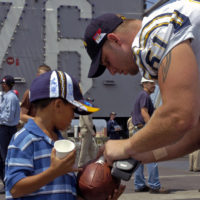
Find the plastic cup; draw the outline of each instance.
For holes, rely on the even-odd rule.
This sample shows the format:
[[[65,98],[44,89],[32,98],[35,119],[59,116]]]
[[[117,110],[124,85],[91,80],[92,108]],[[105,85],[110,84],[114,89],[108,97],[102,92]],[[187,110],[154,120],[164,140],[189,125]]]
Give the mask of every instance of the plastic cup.
[[[54,147],[56,150],[56,157],[60,158],[61,159],[68,155],[69,153],[75,149],[75,145],[72,141],[64,139],[62,140],[58,140],[54,143]]]

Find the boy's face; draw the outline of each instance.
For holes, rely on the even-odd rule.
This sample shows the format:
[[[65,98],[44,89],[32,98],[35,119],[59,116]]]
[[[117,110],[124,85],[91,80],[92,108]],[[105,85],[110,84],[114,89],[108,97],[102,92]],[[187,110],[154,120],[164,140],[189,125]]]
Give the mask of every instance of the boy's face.
[[[71,123],[71,122],[74,117],[74,112],[75,106],[73,106],[73,105],[69,103],[65,103],[63,100],[59,99],[60,100],[57,105],[58,112],[55,114],[57,115],[56,120],[57,118],[56,123],[56,128],[60,130],[65,130]]]

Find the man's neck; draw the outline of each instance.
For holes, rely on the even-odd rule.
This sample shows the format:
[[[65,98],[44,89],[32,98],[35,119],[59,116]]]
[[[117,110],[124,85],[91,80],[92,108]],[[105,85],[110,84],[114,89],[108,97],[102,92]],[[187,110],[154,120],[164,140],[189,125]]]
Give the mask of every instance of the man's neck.
[[[135,37],[141,28],[142,22],[141,20],[132,20],[128,22],[124,22],[127,23],[124,28],[120,29],[118,29],[117,34],[119,34],[121,39],[126,42],[126,43],[131,45]]]
[[[132,33],[131,32],[132,35],[131,42],[131,44],[140,30],[142,26],[142,21],[140,20],[134,20],[129,24],[129,28]]]

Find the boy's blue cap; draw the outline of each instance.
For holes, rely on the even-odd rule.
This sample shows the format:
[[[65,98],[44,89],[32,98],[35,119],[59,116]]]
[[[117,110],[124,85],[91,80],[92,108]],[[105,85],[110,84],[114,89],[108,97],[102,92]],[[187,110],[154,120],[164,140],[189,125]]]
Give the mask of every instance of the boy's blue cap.
[[[100,16],[96,18],[92,19],[91,23],[87,26],[84,37],[84,44],[87,51],[92,61],[88,75],[89,78],[95,78],[101,75],[105,71],[106,67],[101,64],[101,61],[102,47],[106,40],[107,36],[107,34],[112,32],[122,23],[125,18],[123,17],[117,16],[116,14],[108,13]]]
[[[61,71],[50,71],[41,75],[34,79],[31,85],[30,90],[30,102],[33,102],[39,100],[51,98],[60,98],[64,99],[75,106],[76,107],[75,112],[78,114],[84,115],[86,114],[90,114],[99,110],[99,108],[95,107],[89,102],[85,100],[84,99],[79,86],[78,82],[72,77],[66,73]]]

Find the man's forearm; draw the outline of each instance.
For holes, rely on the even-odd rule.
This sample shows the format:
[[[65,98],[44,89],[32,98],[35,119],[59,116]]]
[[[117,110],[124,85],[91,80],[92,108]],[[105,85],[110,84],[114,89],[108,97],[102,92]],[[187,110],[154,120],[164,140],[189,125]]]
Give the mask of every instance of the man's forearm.
[[[183,156],[192,152],[200,148],[200,139],[199,135],[200,125],[199,123],[198,126],[197,126],[186,133],[183,138],[176,143],[168,146],[166,148],[167,153],[168,151],[168,155],[167,156],[160,159],[160,161],[168,160],[170,159],[174,159]]]
[[[157,149],[155,149],[155,150],[142,153],[138,153],[133,156],[134,158],[139,160],[143,162],[144,163],[149,163],[153,162],[164,161],[174,159],[183,156],[196,150],[200,148],[200,141],[199,134],[200,126],[198,123],[198,126],[197,126],[186,133],[183,138],[176,143]]]
[[[154,150],[161,147],[166,146],[179,140],[184,134],[184,132],[177,130],[176,125],[176,121],[172,116],[171,112],[166,110],[165,107],[161,106],[154,113],[149,121],[145,126],[145,127],[139,130],[137,134],[134,135],[129,139],[131,144],[130,146],[132,147],[131,149],[127,149],[127,152],[133,153],[140,153]]]

